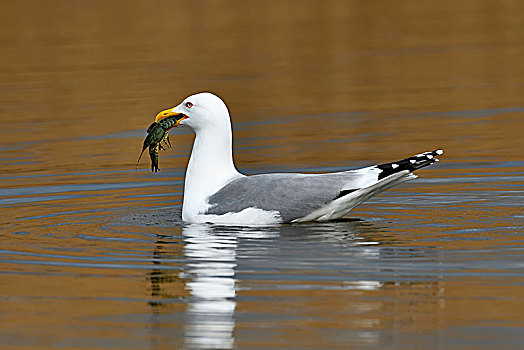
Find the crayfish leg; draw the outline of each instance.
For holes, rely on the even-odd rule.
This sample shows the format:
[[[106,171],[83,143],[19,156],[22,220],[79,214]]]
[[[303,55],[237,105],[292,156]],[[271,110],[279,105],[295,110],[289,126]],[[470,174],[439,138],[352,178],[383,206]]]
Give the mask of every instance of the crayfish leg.
[[[170,133],[166,132],[163,140],[166,145],[171,149],[172,149],[172,146],[170,142],[169,134]]]

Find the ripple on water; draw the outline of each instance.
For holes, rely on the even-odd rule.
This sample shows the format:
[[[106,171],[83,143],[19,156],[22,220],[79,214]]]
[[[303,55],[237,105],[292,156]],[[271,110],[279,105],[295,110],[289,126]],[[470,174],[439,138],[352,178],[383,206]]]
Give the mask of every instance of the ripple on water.
[[[213,344],[220,348],[231,348],[240,340],[256,343],[277,338],[280,331],[294,328],[304,330],[333,329],[333,337],[343,344],[366,338],[361,344],[381,345],[399,326],[417,336],[420,327],[433,333],[435,323],[449,323],[448,332],[465,332],[452,324],[475,324],[480,319],[492,333],[502,325],[518,325],[524,262],[522,232],[523,162],[472,159],[442,162],[422,175],[420,179],[376,197],[354,210],[347,219],[332,222],[254,227],[185,224],[181,219],[182,169],[174,169],[154,177],[145,172],[115,170],[34,176],[27,175],[2,177],[8,185],[0,190],[0,204],[8,216],[1,233],[0,276],[9,276],[3,288],[11,297],[0,297],[0,309],[10,308],[15,319],[32,319],[50,334],[55,332],[44,325],[68,324],[60,329],[70,338],[63,343],[73,346],[77,329],[94,329],[92,336],[98,347],[107,345],[95,332],[109,332],[120,347],[148,346],[135,342],[137,329],[155,329],[153,337],[184,339],[187,348],[206,348]],[[338,163],[300,170],[281,164],[274,166],[266,164],[258,170],[311,171],[337,171],[345,168]],[[45,310],[51,305],[58,311],[27,314],[28,304],[32,309]],[[245,150],[256,149],[259,145],[247,137]],[[37,344],[36,338],[30,338],[29,344]],[[316,324],[312,329],[303,320]]]

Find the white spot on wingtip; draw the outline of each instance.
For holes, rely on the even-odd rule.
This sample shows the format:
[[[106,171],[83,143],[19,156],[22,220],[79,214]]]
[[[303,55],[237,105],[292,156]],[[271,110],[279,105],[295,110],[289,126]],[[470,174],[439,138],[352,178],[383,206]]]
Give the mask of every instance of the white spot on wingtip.
[[[427,157],[429,159],[433,159],[434,156],[430,154],[428,154]]]
[[[416,163],[416,160],[414,159],[410,159],[410,163],[412,164]]]
[[[438,155],[442,155],[443,154],[443,150],[440,149],[435,151]]]
[[[399,165],[394,163],[391,164],[393,165],[391,165],[394,170],[396,168],[399,167]]]

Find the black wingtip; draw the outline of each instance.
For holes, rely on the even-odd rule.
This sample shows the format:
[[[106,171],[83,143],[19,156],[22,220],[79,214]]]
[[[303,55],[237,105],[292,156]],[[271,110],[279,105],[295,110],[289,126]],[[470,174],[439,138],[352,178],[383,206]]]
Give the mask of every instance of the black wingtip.
[[[436,150],[422,153],[399,161],[377,165],[376,168],[380,169],[381,171],[377,179],[380,180],[386,177],[404,170],[407,170],[411,172],[439,161],[436,157],[443,154],[443,150],[441,148]]]

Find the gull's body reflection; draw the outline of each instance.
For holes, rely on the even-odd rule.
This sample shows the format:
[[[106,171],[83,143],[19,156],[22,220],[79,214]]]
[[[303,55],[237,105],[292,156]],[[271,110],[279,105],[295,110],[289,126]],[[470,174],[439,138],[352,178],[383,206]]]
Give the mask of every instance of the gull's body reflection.
[[[183,232],[186,244],[184,249],[184,253],[188,261],[186,270],[190,281],[187,282],[186,287],[191,295],[186,315],[185,336],[186,347],[193,349],[228,349],[233,348],[234,344],[233,332],[235,327],[234,314],[236,304],[235,297],[236,293],[235,282],[235,277],[237,238],[233,235],[215,233],[211,227],[204,225],[189,225],[184,228]]]
[[[342,324],[355,329],[346,338],[368,346],[375,346],[383,342],[383,333],[378,329],[382,319],[376,314],[387,306],[382,301],[361,299],[359,293],[348,293],[348,299],[330,299],[330,291],[338,294],[343,290],[373,293],[392,283],[383,277],[396,273],[389,268],[393,252],[385,246],[391,238],[364,222],[348,221],[332,223],[303,225],[287,225],[259,228],[214,226],[197,224],[183,227],[184,247],[184,271],[180,276],[185,283],[185,290],[188,294],[184,318],[184,343],[186,349],[235,349],[235,336],[241,336],[236,327],[237,291],[251,289],[256,280],[248,280],[241,286],[237,274],[243,271],[260,271],[261,276],[274,278],[273,289],[300,290],[307,289],[322,290],[327,308],[349,310],[349,314],[334,312]],[[332,322],[314,311],[317,296],[313,293],[310,298],[303,301],[303,317],[308,318],[314,317],[318,322]],[[266,313],[275,314],[275,329],[286,323],[279,322],[279,315],[287,310],[268,309]],[[258,311],[251,311],[242,304],[244,314],[256,317]],[[291,284],[286,274],[290,271],[295,275]],[[326,279],[321,278],[326,273]],[[297,325],[302,323],[297,319]]]

